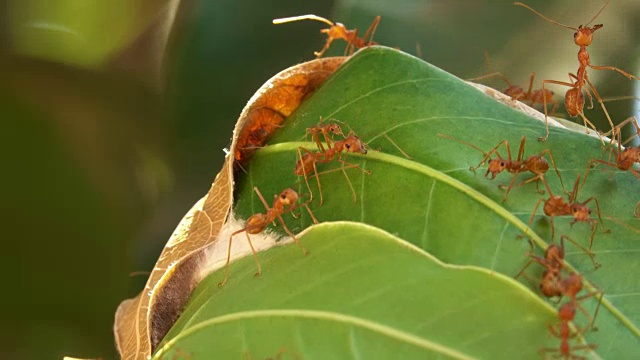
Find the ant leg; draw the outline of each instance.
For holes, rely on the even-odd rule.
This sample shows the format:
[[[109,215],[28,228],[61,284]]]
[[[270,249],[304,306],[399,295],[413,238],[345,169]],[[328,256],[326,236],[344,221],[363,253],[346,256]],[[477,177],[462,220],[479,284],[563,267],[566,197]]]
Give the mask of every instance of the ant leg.
[[[257,187],[254,187],[254,190],[257,194],[259,198],[267,210],[270,209],[269,205],[268,205],[263,196]]]
[[[636,205],[634,209],[634,216],[636,217],[640,217],[640,200]]]
[[[539,174],[534,177],[526,180],[518,184],[517,186],[521,186],[525,185],[534,181],[536,181],[536,189],[540,194],[544,194],[546,192],[543,190],[539,190],[539,181],[544,179],[544,178],[543,174]]]
[[[365,33],[365,34],[362,39],[365,40],[369,37],[370,38],[369,42],[366,43],[366,47],[374,44],[373,40],[375,32],[379,23],[382,17],[378,15],[374,20]]]
[[[612,130],[615,127],[603,101],[594,86],[589,79],[588,75],[585,74],[585,79],[590,88],[604,112]]]
[[[345,161],[341,159],[337,159],[341,162],[341,169],[345,177],[352,192],[353,196],[353,200],[354,204],[357,203],[357,196],[354,188],[345,170]]]
[[[580,186],[580,190],[581,190],[585,183],[589,172],[591,167],[595,165],[594,163],[599,163],[604,164],[611,167],[617,168],[617,164],[607,161],[599,159],[591,159],[589,162],[582,185]]]
[[[526,98],[531,98],[532,91],[533,87],[533,84],[535,76],[535,72],[532,72],[532,73],[530,77],[529,87],[527,91],[526,95],[523,96]]]
[[[539,136],[538,141],[545,141],[547,140],[549,136],[548,117],[547,101],[546,96],[543,96],[543,105],[545,116],[545,135],[544,137],[540,137]],[[545,86],[546,83],[566,86],[571,88],[575,88],[574,84],[569,83],[560,81],[552,80],[543,80],[542,85],[542,87],[543,95],[546,91]]]
[[[314,224],[318,224],[319,222],[312,211],[311,210],[307,203],[304,203],[304,206],[308,212],[310,216],[311,217]]]
[[[535,216],[537,210],[541,202],[545,200],[543,199],[538,199],[538,200],[535,205],[532,214],[528,223],[528,228],[525,232],[525,236],[527,232],[531,227],[531,225]]]
[[[319,32],[324,33],[326,33],[328,37],[328,38],[324,46],[321,50],[320,52],[314,52],[314,55],[318,58],[322,57],[325,52],[327,51],[331,44],[334,39],[329,33],[329,29],[323,29]]]
[[[601,265],[595,261],[595,254],[578,243],[576,241],[565,235],[562,235],[560,239],[562,248],[564,249],[564,239],[566,239],[571,242],[571,243],[589,256],[594,266],[594,269],[598,269]]]
[[[504,81],[506,82],[509,87],[510,85],[508,81],[504,75],[500,72],[493,72],[488,74],[477,77],[465,79],[465,81],[471,81],[475,82],[481,80],[487,79],[498,76],[499,77]]]
[[[596,290],[579,297],[576,297],[573,301],[581,312],[590,319],[589,323],[585,328],[585,332],[589,327],[593,330],[597,330],[597,327],[594,326],[595,320],[597,317],[604,293],[600,290]],[[579,302],[595,296],[599,294],[600,295],[597,307],[593,317],[586,310]]]
[[[397,143],[388,136],[386,132],[382,134],[387,138],[388,141],[392,143],[392,145],[402,153],[404,157],[408,159],[412,159],[412,157],[405,152]]]
[[[513,177],[508,187],[506,187],[506,192],[503,202],[506,202],[510,191],[513,187],[518,175],[522,172],[520,171],[516,171],[515,173],[514,171]],[[519,184],[519,186],[525,183],[531,182],[528,180],[523,183]],[[504,188],[504,185],[499,185],[500,188]]]
[[[610,66],[601,66],[593,65],[589,64],[588,66],[596,70],[610,70],[615,71],[627,77],[631,80],[640,80],[640,78],[639,78],[624,71],[616,67]]]
[[[630,123],[635,127],[637,132],[639,131],[637,123],[635,116],[631,116],[618,124],[615,128],[619,130],[623,130],[621,129],[626,125]],[[611,135],[615,136],[615,132],[614,129],[611,130],[603,134],[603,136],[607,136]],[[626,142],[621,145],[625,145],[628,141],[626,141]]]
[[[457,138],[450,135],[442,134],[438,133],[437,136],[443,138],[453,140],[457,142],[470,147],[484,154],[485,158],[475,167],[470,167],[470,170],[474,171],[483,164],[484,164],[491,155],[493,153],[495,153],[498,157],[498,158],[502,159],[502,157],[496,149],[502,144],[502,142],[495,147],[491,152],[487,153],[483,150],[476,146],[472,144]]]
[[[248,233],[249,232],[245,231],[245,234],[248,242],[252,251],[254,259],[258,268],[258,271],[253,275],[257,277],[258,276],[261,274],[261,266],[257,256],[257,254],[254,248]]]
[[[508,140],[503,140],[497,145],[488,152],[479,164],[475,167],[471,167],[470,169],[474,171],[486,162],[493,153],[495,153],[501,160],[502,158],[500,155],[497,150],[501,145],[505,144],[505,145],[507,149],[508,156],[508,160],[512,161],[509,144]]]
[[[283,214],[289,212],[291,212],[293,216],[293,211],[297,210],[299,208],[304,206],[307,210],[315,225],[319,223],[313,212],[311,210],[308,205],[308,204],[312,201],[310,200],[303,203],[293,206],[290,207],[286,210],[281,213]],[[296,217],[293,217],[297,219],[300,216]]]
[[[576,201],[579,189],[580,178],[581,176],[582,175],[578,174],[574,183],[574,185],[572,189],[572,191],[569,196],[569,203],[573,203]]]
[[[597,198],[593,197],[592,197],[580,204],[582,205],[586,205],[588,202],[593,201],[595,202],[597,211],[598,218],[603,228],[603,232],[607,233],[611,231],[610,230],[605,228],[604,224],[602,220],[599,204]]]
[[[526,270],[534,261],[533,259],[530,259],[518,273],[514,278],[514,279],[518,279],[520,276],[524,275],[524,274]]]
[[[231,249],[233,236],[247,230],[243,229],[232,233],[229,239],[227,258],[225,266],[225,277],[223,281],[218,283],[218,287],[223,287],[226,283],[228,279],[229,270],[229,266],[231,254]]]
[[[301,249],[306,257],[307,253],[308,255],[308,250],[303,246],[297,238],[288,228],[285,224],[282,218],[281,214],[278,213],[277,216],[285,231],[296,243]]]
[[[308,180],[308,172],[304,164],[303,156],[301,151],[305,151],[305,153],[315,158],[316,154],[313,153],[307,149],[299,146],[298,150],[299,160],[302,166],[303,171],[302,171],[306,185],[310,195],[310,201],[314,200],[313,199],[313,194],[310,187]],[[320,181],[318,176],[317,181],[320,197],[320,202],[319,206],[323,206],[323,196]],[[314,160],[312,164],[313,169],[315,174],[317,175],[317,171],[316,160]]]
[[[601,134],[597,129],[595,125],[586,117],[582,111],[578,113],[581,117],[583,120],[584,125],[586,134],[589,134],[589,128],[587,127],[591,127],[595,131],[599,138],[602,144],[603,149],[605,145],[605,144],[604,140]]]
[[[564,185],[562,177],[558,169],[555,161],[552,154],[551,150],[547,149],[544,149],[539,155],[541,156],[545,154],[547,154],[548,155],[561,183],[562,188],[564,193],[567,193]]]
[[[631,136],[631,137],[622,143],[623,147],[625,145],[637,137],[640,137],[640,124],[639,126],[637,120],[634,115],[621,123],[621,125],[623,124],[630,123],[634,126],[636,134]]]

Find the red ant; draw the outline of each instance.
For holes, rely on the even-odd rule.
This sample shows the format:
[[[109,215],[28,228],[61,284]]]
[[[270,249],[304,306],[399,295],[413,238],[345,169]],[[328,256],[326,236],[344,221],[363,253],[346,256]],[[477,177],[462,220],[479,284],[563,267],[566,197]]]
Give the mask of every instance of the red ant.
[[[552,115],[554,114],[559,104],[554,98],[554,92],[546,89],[533,90],[533,85],[535,74],[536,73],[532,71],[527,92],[521,87],[517,85],[512,85],[505,75],[500,72],[494,72],[491,65],[491,60],[488,52],[485,52],[485,59],[487,67],[490,72],[489,74],[475,78],[467,79],[469,81],[474,81],[481,80],[497,76],[501,78],[504,83],[509,87],[502,92],[509,96],[514,100],[518,100],[529,104],[532,108],[536,104],[544,104],[545,101],[552,104],[552,109],[550,113]]]
[[[248,218],[244,228],[234,232],[230,235],[228,249],[227,260],[225,266],[225,279],[217,285],[224,286],[228,279],[232,240],[235,235],[244,232],[259,270],[254,274],[258,277],[261,273],[261,267],[255,250],[250,239],[249,234],[257,234],[261,232],[271,223],[278,219],[284,230],[296,243],[302,250],[305,256],[309,252],[304,248],[297,238],[288,228],[283,221],[282,214],[290,212],[302,206],[306,208],[314,223],[319,223],[308,206],[309,201],[303,203],[297,206],[295,204],[299,198],[298,194],[292,189],[288,188],[282,191],[279,196],[274,196],[273,206],[269,207],[267,203],[257,187],[253,188],[267,210],[265,214],[261,213],[255,214]]]
[[[498,174],[504,171],[514,174],[512,180],[507,189],[503,202],[507,200],[510,191],[513,187],[518,174],[522,172],[528,171],[534,174],[534,177],[522,182],[517,186],[521,186],[531,182],[536,181],[536,188],[539,193],[544,193],[539,190],[539,181],[542,180],[546,184],[544,177],[549,168],[549,164],[543,155],[548,155],[564,190],[564,185],[551,151],[547,149],[536,155],[532,155],[523,160],[526,139],[523,135],[519,147],[517,159],[513,161],[510,149],[509,140],[502,141],[487,153],[474,145],[447,135],[438,134],[438,136],[454,140],[471,147],[486,155],[477,166],[469,168],[474,171],[488,161],[488,167],[484,177],[488,177],[491,173],[491,180],[495,179]],[[507,151],[507,159],[505,159],[499,154],[498,149],[503,143]],[[498,157],[494,159],[489,159],[494,152]],[[501,184],[500,187],[505,188]]]
[[[562,196],[553,194],[546,181],[543,181],[547,189],[549,195],[549,199],[540,199],[537,201],[530,219],[528,225],[531,226],[537,210],[541,202],[544,202],[543,210],[545,215],[549,216],[553,241],[555,232],[553,220],[555,216],[571,215],[574,219],[570,222],[572,227],[575,222],[589,222],[592,226],[592,233],[590,237],[589,248],[589,253],[591,252],[594,236],[597,229],[597,220],[590,218],[591,210],[585,206],[588,202],[595,201],[598,217],[605,233],[609,231],[605,229],[602,220],[598,200],[594,197],[590,197],[585,201],[580,203],[576,202],[577,198],[580,179],[579,173],[567,203]]]
[[[598,269],[601,265],[594,260],[595,254],[594,254],[579,244],[574,240],[563,234],[560,239],[560,246],[554,244],[550,244],[545,251],[544,257],[537,256],[530,253],[528,255],[531,259],[527,262],[520,272],[516,275],[515,279],[519,278],[534,261],[542,265],[552,275],[558,276],[564,267],[565,249],[564,241],[565,239],[569,241],[589,256],[593,264],[595,269]]]
[[[595,329],[594,322],[597,316],[603,293],[599,290],[593,291],[581,296],[577,296],[583,290],[583,278],[581,275],[572,273],[565,277],[552,265],[544,265],[548,269],[543,273],[543,278],[540,284],[540,288],[542,295],[549,298],[566,296],[570,299],[571,303],[575,306],[586,316],[590,319],[589,326]],[[580,302],[596,295],[600,293],[600,300],[594,316],[593,318],[580,303]]]
[[[337,124],[331,123],[324,124],[321,116],[319,124],[318,124],[306,129],[306,136],[310,135],[318,147],[321,152],[325,152],[325,149],[319,136],[322,135],[324,139],[328,149],[330,149],[333,141],[333,135],[339,135],[344,137],[341,127]],[[328,135],[331,134],[331,137]]]
[[[345,49],[345,54],[353,54],[354,50],[377,44],[373,40],[374,33],[380,21],[381,17],[376,15],[376,17],[368,29],[363,38],[358,37],[357,29],[349,30],[341,23],[334,23],[329,20],[312,14],[305,15],[276,19],[273,20],[273,24],[279,24],[303,20],[316,20],[328,24],[330,28],[320,30],[321,33],[327,34],[328,38],[322,50],[313,54],[317,57],[321,57],[329,47],[334,39],[342,39],[347,42],[347,46]],[[364,39],[370,38],[368,42]]]
[[[609,150],[614,154],[615,163],[599,159],[591,159],[587,168],[583,185],[589,172],[590,168],[599,163],[624,171],[628,171],[640,180],[640,172],[632,167],[636,163],[640,163],[640,147],[628,147],[623,150],[622,146],[633,140],[636,136],[640,136],[640,128],[635,117],[631,117],[621,123],[613,130],[614,136],[609,145],[615,140],[617,143],[617,151],[614,147]],[[622,142],[621,135],[621,129],[628,123],[632,123],[636,130],[636,133],[624,142]],[[636,217],[640,216],[640,202],[637,203],[634,209],[634,214]]]
[[[347,164],[342,158],[343,151],[355,153],[367,154],[367,150],[365,145],[355,133],[350,133],[345,139],[333,143],[333,147],[329,147],[324,151],[314,153],[303,147],[298,148],[299,159],[295,166],[294,173],[299,176],[304,176],[305,182],[311,194],[311,201],[312,195],[307,176],[312,170],[316,178],[320,195],[320,205],[323,205],[323,196],[320,181],[317,170],[317,163],[328,163],[332,161],[336,158],[342,163],[342,170],[352,191],[354,203],[357,202],[355,191],[345,171],[345,164]],[[354,167],[359,168],[357,164],[348,164],[348,167]],[[370,172],[360,168],[365,173],[370,174]],[[304,156],[301,152],[305,152]]]
[[[571,27],[557,22],[547,17],[533,9],[528,5],[518,2],[513,5],[524,7],[528,9],[545,20],[559,26],[574,30],[574,43],[580,47],[578,54],[578,60],[580,64],[577,74],[569,73],[570,82],[565,82],[553,80],[543,80],[542,86],[543,92],[545,89],[545,84],[555,84],[565,86],[570,88],[565,95],[565,106],[569,115],[573,117],[580,115],[584,121],[585,127],[589,125],[597,132],[595,126],[586,117],[583,112],[584,104],[584,97],[581,90],[585,89],[590,101],[590,109],[593,108],[593,99],[590,90],[599,102],[612,129],[614,127],[613,123],[605,107],[601,98],[593,85],[590,81],[587,74],[587,67],[597,70],[611,70],[616,71],[630,79],[640,80],[639,78],[613,66],[599,66],[591,64],[587,48],[592,42],[594,32],[604,26],[601,23],[590,27],[588,25],[595,20],[608,4],[611,0],[607,0],[601,8],[591,20],[585,26],[581,25],[577,28]],[[538,139],[545,142],[549,135],[547,106],[545,97],[544,102],[546,132],[545,136]],[[589,85],[588,88],[585,83]]]
[[[570,346],[569,339],[582,335],[589,328],[587,327],[572,334],[570,323],[574,320],[576,312],[574,302],[569,302],[562,305],[558,311],[558,317],[560,322],[554,325],[549,325],[549,330],[552,335],[560,339],[561,343],[559,348],[546,348],[540,349],[540,354],[553,353],[557,353],[562,357],[566,359],[587,359],[584,357],[573,354],[574,351],[583,350],[596,350],[597,345],[593,344]]]

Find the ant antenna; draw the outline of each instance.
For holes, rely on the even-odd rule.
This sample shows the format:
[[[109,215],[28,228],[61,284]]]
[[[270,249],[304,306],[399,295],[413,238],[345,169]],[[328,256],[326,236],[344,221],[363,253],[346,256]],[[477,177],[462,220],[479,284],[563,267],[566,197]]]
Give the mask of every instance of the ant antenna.
[[[607,0],[605,3],[595,15],[585,26],[585,27],[587,26],[597,18],[600,14],[607,6],[610,2],[612,0]]]
[[[313,20],[322,22],[327,24],[331,26],[334,26],[335,24],[329,20],[312,14],[306,14],[308,15],[304,15],[282,18],[272,20],[273,25],[274,24],[281,24],[285,23],[298,21],[303,20]]]
[[[579,29],[566,25],[560,23],[547,17],[529,6],[523,3],[517,2],[515,2],[514,5],[523,7],[528,9],[540,17],[547,21],[557,25],[563,27],[574,30],[575,31],[579,31]],[[598,14],[600,13],[599,11]]]

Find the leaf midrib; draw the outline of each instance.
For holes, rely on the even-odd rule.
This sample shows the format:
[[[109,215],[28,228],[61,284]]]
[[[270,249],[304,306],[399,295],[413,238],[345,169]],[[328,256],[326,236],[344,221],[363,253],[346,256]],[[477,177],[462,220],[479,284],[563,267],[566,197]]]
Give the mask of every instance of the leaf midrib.
[[[349,153],[350,158],[351,156],[367,160],[380,162],[394,165],[426,175],[451,187],[460,191],[496,213],[529,236],[538,247],[544,251],[550,245],[542,239],[535,231],[509,211],[483,194],[468,185],[437,170],[421,163],[397,156],[375,151],[371,151],[367,154]],[[297,153],[298,147],[313,148],[316,143],[306,142],[282,142],[275,144],[265,146],[257,150],[256,155],[266,155],[290,152]],[[633,324],[630,320],[607,299],[603,296],[602,305],[637,337],[640,338],[640,329]],[[583,278],[583,286],[590,291],[600,290],[585,278]],[[566,268],[575,273],[579,273],[574,266],[565,261]]]
[[[267,310],[246,311],[229,314],[206,320],[184,330],[179,335],[167,342],[163,348],[158,351],[154,356],[161,356],[176,343],[184,338],[211,327],[225,323],[234,321],[247,319],[283,317],[294,317],[319,320],[329,320],[363,328],[376,333],[426,349],[450,356],[459,359],[476,359],[451,348],[425,339],[407,332],[401,331],[385,325],[365,319],[333,312],[312,310],[289,310],[273,309]]]

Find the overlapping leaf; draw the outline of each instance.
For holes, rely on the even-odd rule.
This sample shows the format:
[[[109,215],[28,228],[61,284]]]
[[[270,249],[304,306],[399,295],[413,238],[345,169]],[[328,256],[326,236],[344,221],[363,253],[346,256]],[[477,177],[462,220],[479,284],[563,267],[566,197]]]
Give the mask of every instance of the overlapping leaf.
[[[301,235],[300,239],[311,252],[305,257],[295,245],[274,248],[260,254],[265,271],[261,277],[254,278],[255,264],[250,256],[232,265],[232,280],[223,288],[218,288],[219,274],[215,273],[204,280],[194,294],[188,307],[156,355],[156,359],[172,357],[177,353],[194,358],[257,359],[274,358],[279,351],[283,359],[330,359],[349,358],[388,359],[392,358],[413,359],[445,358],[450,359],[495,358],[495,354],[503,354],[504,358],[535,358],[540,344],[554,346],[554,340],[539,330],[555,318],[553,310],[519,284],[506,277],[485,269],[444,265],[422,250],[378,229],[363,224],[338,222],[318,225]]]
[[[356,55],[335,73],[316,94],[302,105],[268,146],[258,151],[248,170],[248,177],[239,181],[236,211],[245,218],[264,208],[251,189],[256,185],[267,197],[291,186],[306,193],[304,182],[293,174],[298,145],[313,148],[311,143],[301,144],[306,128],[316,124],[319,117],[340,119],[360,135],[373,148],[381,151],[349,158],[373,173],[367,176],[356,169],[347,170],[357,194],[357,204],[352,202],[349,187],[340,171],[321,175],[326,205],[313,208],[320,221],[352,220],[374,225],[399,236],[423,248],[447,263],[480,266],[512,276],[525,264],[529,244],[516,237],[527,231],[527,223],[537,201],[545,196],[537,193],[533,184],[514,188],[507,202],[502,204],[504,193],[496,184],[511,181],[510,175],[502,174],[494,182],[468,170],[480,161],[482,154],[456,142],[438,137],[439,133],[456,136],[487,150],[506,138],[511,142],[514,157],[522,135],[527,138],[525,155],[537,154],[544,149],[551,149],[569,191],[578,173],[584,173],[589,159],[602,157],[600,141],[579,133],[554,128],[547,143],[537,143],[536,138],[544,132],[544,125],[524,114],[495,101],[459,79],[406,54],[384,48],[371,48]],[[637,272],[637,244],[640,239],[640,221],[633,217],[633,208],[638,199],[633,197],[640,185],[633,175],[604,168],[598,168],[591,172],[578,200],[597,196],[608,235],[598,230],[593,248],[602,267],[595,272],[586,254],[573,247],[568,248],[567,261],[586,277],[590,284],[605,291],[603,307],[597,320],[600,331],[587,334],[588,341],[600,344],[599,352],[608,358],[623,358],[639,351],[640,283],[636,277],[623,275]],[[569,235],[586,246],[590,232],[589,226],[581,222],[570,228],[570,217],[556,219],[556,233]],[[538,214],[529,233],[540,252],[550,241],[549,220]],[[547,178],[554,193],[563,194],[557,176],[550,172]],[[292,228],[299,230],[310,224],[308,217],[289,222]],[[413,159],[406,159],[384,136],[389,135]],[[321,171],[339,167],[321,165]],[[534,269],[531,276],[539,276],[541,270]]]

